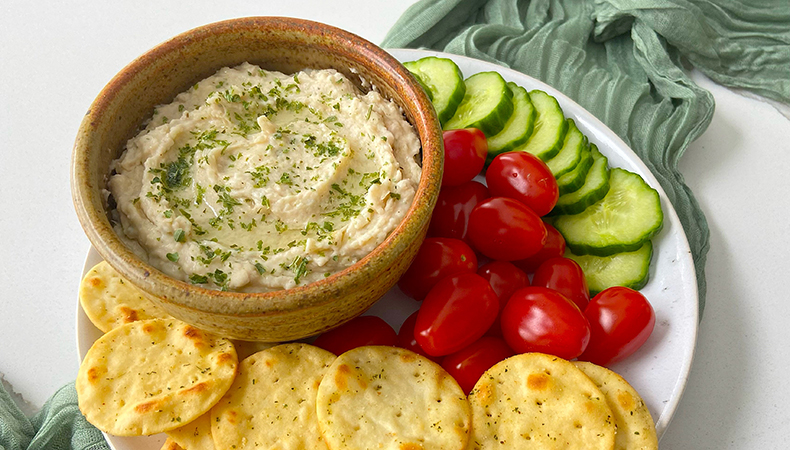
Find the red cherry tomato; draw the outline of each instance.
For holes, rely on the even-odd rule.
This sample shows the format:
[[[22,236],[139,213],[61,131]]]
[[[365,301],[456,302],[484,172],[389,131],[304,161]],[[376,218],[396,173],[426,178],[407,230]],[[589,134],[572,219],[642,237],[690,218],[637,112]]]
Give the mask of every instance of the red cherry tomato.
[[[488,280],[499,300],[499,312],[501,312],[510,296],[517,290],[523,287],[529,286],[530,282],[527,274],[509,262],[503,261],[492,261],[478,268],[477,274]],[[486,334],[496,336],[502,336],[499,315]]]
[[[416,323],[417,315],[419,311],[415,311],[404,321],[398,333],[398,337],[397,346],[409,350],[433,360],[438,359],[429,355],[420,347],[415,338],[414,328]]]
[[[456,186],[445,186],[441,188],[432,216],[428,232],[429,236],[453,238],[461,239],[468,242],[467,233],[469,216],[473,208],[480,202],[489,197],[488,190],[484,184],[473,180]]]
[[[516,291],[509,300],[502,313],[501,324],[504,339],[516,353],[539,352],[555,355],[569,360],[578,357],[586,348],[590,340],[590,325],[582,312],[573,303],[558,292],[548,288],[531,286]]]
[[[338,355],[354,348],[369,345],[380,345],[395,346],[397,342],[397,334],[389,324],[379,317],[375,316],[360,316],[318,336],[312,344]]]
[[[486,181],[492,196],[503,196],[513,198],[525,204],[535,211],[539,216],[543,216],[553,209],[559,197],[559,192],[557,182],[547,165],[537,157],[527,152],[514,151],[501,154],[494,158],[486,171]]]
[[[473,128],[443,131],[444,147],[444,169],[442,181],[442,186],[455,186],[471,180],[483,169],[487,153],[487,143],[485,135],[481,130]]]
[[[450,238],[425,238],[413,262],[398,282],[400,288],[407,296],[421,301],[438,281],[448,276],[460,273],[475,273],[478,264],[475,252],[463,241]]]
[[[533,277],[532,286],[542,286],[556,290],[562,294],[578,306],[580,310],[584,311],[590,300],[589,292],[583,271],[579,264],[571,259],[563,257],[555,257],[547,260],[538,268]]]
[[[504,197],[492,197],[481,202],[472,210],[469,220],[469,237],[475,249],[491,259],[509,261],[524,259],[537,253],[544,245],[546,241],[546,229],[542,221],[530,208],[515,200]]]
[[[647,299],[639,292],[626,287],[611,287],[597,294],[591,301],[584,312],[591,326],[591,337],[589,346],[579,358],[600,365],[608,365],[619,361],[633,353],[647,341],[654,328],[656,318],[654,310]]]
[[[469,393],[484,372],[497,363],[513,355],[513,352],[501,338],[490,336],[484,336],[468,346],[443,358],[441,362],[442,367],[456,380],[465,393]]]
[[[511,295],[517,290],[523,287],[529,286],[530,282],[527,274],[515,266],[511,263],[504,261],[493,261],[483,265],[478,268],[477,273],[488,281],[499,299],[502,308]]]
[[[537,253],[530,257],[521,260],[513,261],[516,266],[528,273],[534,273],[541,264],[546,260],[553,257],[560,257],[564,255],[566,246],[564,238],[560,232],[550,224],[543,222],[547,232],[547,237],[546,242],[542,248]]]
[[[415,328],[415,340],[427,354],[434,356],[442,356],[458,351],[480,338],[495,320],[498,310],[498,298],[488,282],[477,274],[471,273],[451,276],[439,281],[425,298],[418,313]]]

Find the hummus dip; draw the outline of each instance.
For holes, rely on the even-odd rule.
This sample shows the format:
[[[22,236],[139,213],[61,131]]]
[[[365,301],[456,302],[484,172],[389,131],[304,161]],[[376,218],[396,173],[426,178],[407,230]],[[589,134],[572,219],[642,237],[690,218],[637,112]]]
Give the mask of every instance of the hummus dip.
[[[354,264],[378,246],[403,219],[412,202],[420,177],[418,137],[398,106],[374,91],[363,94],[345,76],[334,70],[307,70],[291,75],[268,71],[246,63],[233,68],[225,68],[177,96],[172,103],[158,107],[144,129],[129,141],[120,158],[112,163],[108,189],[117,206],[112,216],[117,233],[141,258],[172,277],[210,288],[248,292],[285,289],[319,280]]]

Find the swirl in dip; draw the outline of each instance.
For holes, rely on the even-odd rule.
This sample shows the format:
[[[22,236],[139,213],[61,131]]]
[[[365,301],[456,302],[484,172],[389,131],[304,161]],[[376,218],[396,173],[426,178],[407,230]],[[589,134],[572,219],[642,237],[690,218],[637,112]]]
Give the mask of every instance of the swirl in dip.
[[[355,263],[379,245],[402,220],[412,202],[420,177],[418,136],[397,105],[374,91],[362,94],[345,76],[334,70],[307,70],[291,75],[268,71],[246,63],[234,68],[225,68],[177,96],[172,103],[158,107],[144,129],[129,141],[121,157],[113,163],[108,188],[117,206],[114,215],[116,233],[143,259],[172,277],[211,288],[248,292],[285,289],[322,279]]]

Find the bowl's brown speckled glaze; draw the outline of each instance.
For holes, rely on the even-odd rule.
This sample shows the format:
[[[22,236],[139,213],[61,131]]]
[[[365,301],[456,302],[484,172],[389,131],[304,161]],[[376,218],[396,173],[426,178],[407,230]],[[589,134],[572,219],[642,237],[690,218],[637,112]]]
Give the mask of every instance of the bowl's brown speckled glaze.
[[[441,128],[428,98],[407,70],[394,58],[377,46],[353,34],[321,23],[278,17],[251,17],[218,22],[186,32],[154,48],[131,63],[110,81],[92,104],[79,129],[73,152],[71,173],[73,198],[79,219],[92,245],[123,276],[148,293],[172,315],[203,329],[229,337],[248,340],[281,341],[308,337],[336,326],[364,312],[395,284],[412,260],[424,238],[441,182],[443,154]],[[374,251],[354,265],[321,281],[287,290],[264,293],[238,293],[209,290],[171,278],[140,260],[117,236],[110,223],[103,193],[110,170],[110,163],[119,156],[126,142],[151,115],[155,106],[169,102],[179,93],[225,66],[234,66],[246,61],[274,71],[293,72],[306,68],[335,68],[359,84],[370,82],[384,95],[398,103],[418,133],[422,144],[422,174],[416,197],[404,221]]]

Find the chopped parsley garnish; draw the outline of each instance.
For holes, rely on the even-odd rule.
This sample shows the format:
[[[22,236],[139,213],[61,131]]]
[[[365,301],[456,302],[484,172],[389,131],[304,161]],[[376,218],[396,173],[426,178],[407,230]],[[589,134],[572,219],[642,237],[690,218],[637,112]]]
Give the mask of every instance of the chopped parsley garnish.
[[[340,217],[342,221],[347,221],[359,215],[361,208],[365,206],[366,202],[365,198],[361,195],[355,195],[345,190],[336,183],[331,185],[330,193],[340,196],[341,201],[335,209],[324,213],[325,216],[332,217]]]
[[[262,275],[267,272],[266,271],[265,267],[260,263],[258,262],[256,262],[254,266],[260,275]]]
[[[201,275],[194,273],[189,276],[189,280],[194,284],[204,284],[208,282],[208,277],[204,275]]]
[[[380,177],[381,179],[380,173],[376,172],[370,173],[364,173],[361,178],[359,182],[359,186],[368,189],[374,184],[381,184]]]
[[[319,142],[316,136],[312,135],[304,135],[302,141],[302,142],[306,149],[312,153],[317,158],[321,158],[334,157],[340,154],[342,151],[341,145],[331,139],[327,142]],[[331,118],[337,119],[333,115]]]
[[[270,172],[270,168],[266,166],[258,166],[252,171],[245,172],[251,175],[255,184],[254,185],[255,188],[260,188],[265,187],[269,180],[268,176]]]
[[[217,269],[213,272],[209,272],[204,275],[194,273],[189,276],[189,280],[194,284],[205,284],[209,282],[209,280],[213,281],[222,291],[227,290],[228,286],[228,274],[220,269]]]
[[[287,270],[291,270],[294,274],[294,282],[299,285],[301,278],[305,276],[309,271],[307,268],[307,264],[309,263],[309,259],[305,257],[301,256],[297,256],[290,264],[286,265],[284,263],[280,265]]]
[[[190,171],[190,162],[185,158],[179,158],[179,159],[168,164],[165,173],[164,183],[167,188],[171,190],[176,190],[187,186],[191,183],[191,179],[189,175]]]
[[[233,198],[230,194],[226,192],[218,193],[219,197],[219,201],[223,206],[228,213],[232,213],[234,206],[242,205],[238,199]]]
[[[207,274],[212,277],[215,283],[216,284],[222,286],[226,285],[228,277],[226,273],[219,269],[217,269],[212,273]]]
[[[287,172],[283,172],[278,182],[280,184],[286,185],[290,186],[294,184],[289,173]]]

